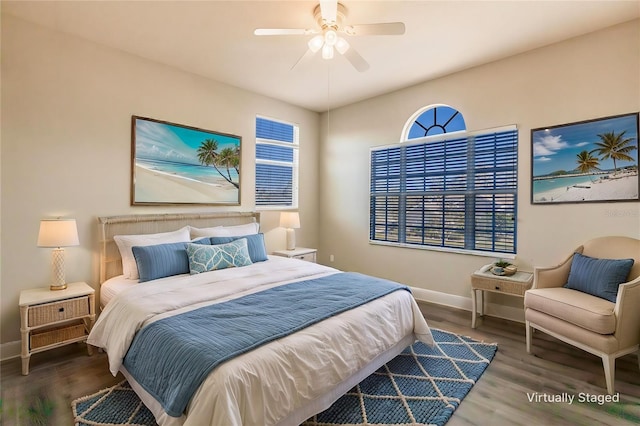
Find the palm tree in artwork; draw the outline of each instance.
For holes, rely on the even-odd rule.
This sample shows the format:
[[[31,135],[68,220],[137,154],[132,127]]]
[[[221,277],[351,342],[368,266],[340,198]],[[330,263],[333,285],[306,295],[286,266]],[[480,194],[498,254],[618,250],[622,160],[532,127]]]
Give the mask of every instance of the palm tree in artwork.
[[[597,153],[603,161],[612,158],[614,166],[614,174],[617,174],[617,161],[626,161],[633,162],[635,159],[628,154],[638,148],[633,144],[634,138],[626,138],[624,137],[626,130],[616,135],[614,131],[601,134],[597,134],[601,141],[594,144],[598,147],[589,152],[592,153]]]
[[[591,152],[585,150],[577,154],[577,161],[578,165],[577,170],[581,173],[588,173],[594,170],[598,170],[599,162],[597,157],[592,156]]]
[[[201,143],[201,144],[197,151],[198,158],[202,165],[213,166],[218,173],[226,180],[237,188],[239,188],[239,184],[232,180],[229,171],[229,167],[234,167],[238,172],[239,160],[239,155],[237,155],[237,165],[234,165],[234,163],[228,154],[222,154],[229,149],[233,154],[235,150],[231,148],[225,148],[218,154],[218,142],[213,139],[207,139]],[[223,174],[217,166],[222,166],[226,167],[227,175]]]
[[[237,152],[237,149],[227,147],[222,149],[218,155],[216,163],[226,167],[227,172],[228,180],[231,180],[230,169],[232,166],[239,175],[239,166],[240,158]]]

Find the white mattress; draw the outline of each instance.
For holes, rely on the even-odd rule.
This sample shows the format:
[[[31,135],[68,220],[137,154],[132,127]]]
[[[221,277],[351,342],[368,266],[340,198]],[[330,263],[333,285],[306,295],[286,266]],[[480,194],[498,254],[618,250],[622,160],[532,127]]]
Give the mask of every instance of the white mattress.
[[[262,425],[300,422],[300,413],[308,414],[308,407],[324,408],[348,389],[343,389],[346,380],[364,373],[373,360],[385,361],[417,338],[426,343],[432,343],[431,333],[415,301],[409,292],[397,291],[352,310],[348,311],[223,363],[210,374],[193,396],[185,415],[179,418],[167,416],[159,404],[132,382],[134,388],[154,414],[160,425]],[[105,348],[109,356],[110,371],[115,375],[122,367],[121,363],[137,330],[153,321],[213,303],[217,303],[286,283],[338,273],[335,269],[299,260],[274,257],[267,261],[244,267],[191,276],[181,275],[130,286],[111,299],[93,328],[88,343]]]
[[[124,275],[118,275],[120,276],[113,277],[107,280],[101,285],[100,290],[100,305],[103,309],[117,294],[138,284],[138,280],[130,279],[125,278]]]

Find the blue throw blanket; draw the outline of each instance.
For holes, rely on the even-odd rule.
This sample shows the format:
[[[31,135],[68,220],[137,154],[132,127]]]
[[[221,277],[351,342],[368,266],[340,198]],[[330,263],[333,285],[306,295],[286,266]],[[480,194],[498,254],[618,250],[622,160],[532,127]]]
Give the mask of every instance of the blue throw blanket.
[[[177,417],[181,416],[193,394],[212,370],[223,362],[269,342],[288,335],[325,319],[361,305],[400,289],[410,291],[407,287],[385,280],[354,273],[340,273],[325,277],[284,285],[229,301],[201,308],[154,322],[140,330],[135,337],[124,360],[124,366],[140,385],[156,399],[170,416]]]

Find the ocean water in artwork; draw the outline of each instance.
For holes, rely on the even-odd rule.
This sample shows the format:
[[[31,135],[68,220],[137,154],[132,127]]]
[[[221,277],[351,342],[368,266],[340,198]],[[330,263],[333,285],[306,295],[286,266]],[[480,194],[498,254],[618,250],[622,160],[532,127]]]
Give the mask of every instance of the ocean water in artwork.
[[[588,185],[601,177],[597,175],[581,175],[583,176],[559,177],[550,179],[534,180],[533,185],[533,192],[536,194],[560,188],[570,187],[576,185]]]
[[[148,159],[136,158],[136,166],[142,167],[153,171],[186,179],[213,184],[221,184],[222,175],[212,166],[206,166],[198,164],[190,164],[177,162],[152,159]],[[230,169],[229,172],[233,181],[238,183],[238,174],[235,169]],[[220,172],[227,174],[227,169],[223,167]]]

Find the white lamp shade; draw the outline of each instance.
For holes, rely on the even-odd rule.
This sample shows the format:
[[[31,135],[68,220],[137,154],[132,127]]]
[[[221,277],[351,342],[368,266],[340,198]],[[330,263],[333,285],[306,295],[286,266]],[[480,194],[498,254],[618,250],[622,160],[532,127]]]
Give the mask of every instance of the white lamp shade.
[[[324,43],[324,39],[322,35],[316,35],[308,42],[308,46],[310,50],[314,53],[321,49]]]
[[[325,43],[322,48],[322,58],[325,59],[332,59],[334,56],[334,49],[333,45],[328,45],[330,44]]]
[[[76,219],[53,219],[49,220],[41,220],[37,244],[40,247],[58,247],[75,246],[79,245],[79,241],[76,222]]]
[[[286,228],[293,228],[295,229],[300,228],[300,220],[298,212],[280,212],[280,226]]]

